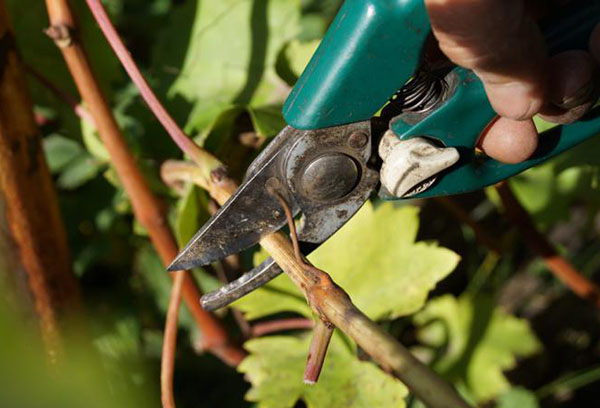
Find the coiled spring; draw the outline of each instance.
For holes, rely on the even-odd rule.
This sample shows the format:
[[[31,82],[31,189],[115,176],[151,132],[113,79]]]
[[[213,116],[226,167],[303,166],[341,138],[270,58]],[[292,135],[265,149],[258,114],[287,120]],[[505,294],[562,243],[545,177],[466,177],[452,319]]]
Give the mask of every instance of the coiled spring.
[[[435,73],[426,69],[421,69],[396,93],[392,99],[392,103],[397,103],[403,112],[425,113],[438,106],[445,94],[447,89],[447,85],[444,79]]]

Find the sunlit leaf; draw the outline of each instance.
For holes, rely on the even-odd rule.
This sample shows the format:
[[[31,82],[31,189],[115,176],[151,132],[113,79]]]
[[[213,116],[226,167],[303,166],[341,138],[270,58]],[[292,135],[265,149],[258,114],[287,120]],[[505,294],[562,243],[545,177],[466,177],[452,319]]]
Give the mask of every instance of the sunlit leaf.
[[[294,407],[298,400],[303,400],[309,408],[326,408],[343,407],[348,408],[405,407],[404,398],[407,394],[407,389],[402,383],[380,370],[372,363],[359,361],[338,336],[334,334],[319,381],[316,385],[307,385],[303,383],[302,378],[310,337],[276,336],[250,340],[244,346],[251,353],[238,368],[251,381],[252,387],[245,397],[249,400],[258,402],[258,408],[277,408]]]
[[[213,2],[198,2],[195,21],[184,65],[182,70],[172,88],[171,93],[180,95],[189,101],[196,103],[189,121],[197,131],[208,125],[222,111],[235,105],[259,107],[281,103],[288,93],[287,85],[276,76],[274,67],[277,55],[284,44],[295,36],[298,31],[299,5],[298,1],[282,0],[224,0]]]
[[[355,304],[372,319],[394,318],[414,313],[422,307],[430,291],[456,267],[460,257],[453,252],[430,242],[415,242],[419,224],[417,207],[397,207],[390,203],[383,203],[376,209],[369,201],[339,232],[309,257],[313,264],[329,273],[338,284],[347,291]],[[283,311],[293,311],[310,316],[308,306],[300,304],[301,294],[285,276],[237,302],[236,306],[247,313],[251,319]]]

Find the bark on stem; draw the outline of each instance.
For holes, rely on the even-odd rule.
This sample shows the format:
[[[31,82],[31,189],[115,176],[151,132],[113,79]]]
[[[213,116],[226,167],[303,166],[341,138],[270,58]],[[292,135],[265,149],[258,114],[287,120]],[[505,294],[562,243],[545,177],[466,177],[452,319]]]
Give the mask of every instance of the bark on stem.
[[[36,311],[39,317],[42,337],[49,352],[53,354],[60,350],[60,318],[82,312],[77,282],[72,272],[66,234],[60,213],[56,194],[50,174],[46,164],[23,73],[23,68],[17,55],[15,42],[4,1],[0,1],[0,185],[5,203],[6,218],[22,264],[26,272],[29,286],[34,298]]]
[[[312,320],[304,318],[288,318],[290,319],[273,320],[254,324],[251,328],[251,337],[261,337],[269,334],[287,330],[307,330],[313,328],[314,324]]]
[[[175,408],[175,403],[173,389],[173,383],[176,343],[177,339],[179,307],[180,307],[183,284],[186,275],[186,271],[179,271],[174,274],[173,290],[170,297],[163,341],[161,365],[161,397],[163,408]]]
[[[170,263],[177,254],[177,246],[162,209],[162,205],[149,189],[140,171],[130,150],[125,141],[102,91],[94,75],[85,51],[74,35],[76,28],[74,17],[66,0],[46,0],[51,26],[49,33],[61,51],[82,98],[95,122],[100,136],[110,155],[112,162],[131,201],[135,216],[147,230],[154,245],[164,264]],[[221,358],[226,363],[235,366],[242,360],[245,354],[241,349],[232,343],[223,327],[213,316],[202,309],[199,304],[200,292],[196,284],[190,276],[186,274],[183,283],[183,297],[203,335],[204,348]]]
[[[313,335],[308,354],[304,375],[304,383],[311,385],[317,382],[321,373],[333,332],[335,328],[331,324],[324,322],[320,319],[317,319],[313,331]]]

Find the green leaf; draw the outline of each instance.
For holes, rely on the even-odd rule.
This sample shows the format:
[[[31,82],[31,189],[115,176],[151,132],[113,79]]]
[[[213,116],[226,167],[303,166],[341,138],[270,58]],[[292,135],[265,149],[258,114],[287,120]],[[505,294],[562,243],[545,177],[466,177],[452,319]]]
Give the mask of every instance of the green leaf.
[[[83,142],[88,152],[98,160],[101,162],[110,162],[110,156],[106,148],[100,139],[95,125],[88,122],[82,119],[81,124],[81,133]]]
[[[62,170],[73,160],[83,152],[81,145],[71,139],[55,134],[53,134],[43,139],[43,146],[47,162],[51,172],[56,173]]]
[[[414,321],[420,328],[418,336],[421,341],[442,350],[443,354],[434,363],[434,368],[452,381],[465,384],[477,401],[486,401],[495,397],[509,389],[510,385],[502,372],[515,367],[518,357],[528,357],[539,351],[541,347],[539,342],[526,321],[507,314],[502,309],[495,307],[493,300],[486,297],[478,297],[474,299],[465,295],[457,299],[449,294],[429,302],[424,310],[415,316]]]
[[[272,137],[278,134],[287,124],[282,114],[282,108],[279,104],[275,106],[267,106],[248,109],[254,128],[259,135],[266,137]]]
[[[334,236],[309,257],[312,263],[330,274],[335,282],[347,291],[356,305],[372,319],[394,318],[411,314],[419,310],[425,302],[429,292],[441,280],[454,270],[460,257],[453,252],[430,242],[415,242],[419,225],[418,208],[409,206],[398,207],[391,203],[383,203],[376,208],[368,201],[363,208]],[[300,293],[285,276],[236,302],[236,306],[248,314],[248,318],[252,319],[284,311],[293,311],[307,316],[311,314]]]
[[[301,42],[297,40],[293,40],[284,48],[282,53],[279,57],[276,66],[277,72],[281,78],[285,80],[290,86],[294,85],[306,67],[320,43],[320,40]]]
[[[575,202],[580,202],[595,206],[600,205],[600,190],[598,186],[598,177],[600,169],[600,161],[596,153],[600,147],[600,140],[595,137],[586,142],[560,155],[546,163],[531,169],[524,173],[511,179],[511,185],[516,195],[524,206],[534,217],[537,223],[542,227],[547,227],[558,221],[565,220],[570,216],[569,207]]]
[[[175,233],[179,246],[181,247],[185,246],[197,231],[199,224],[199,217],[200,211],[198,203],[199,198],[197,188],[191,184],[184,195],[180,200],[177,206],[175,229]]]
[[[282,0],[223,0],[198,2],[195,21],[184,65],[182,70],[171,90],[171,95],[180,95],[190,102],[197,102],[189,120],[196,130],[202,131],[204,126],[211,123],[220,112],[235,105],[259,107],[281,103],[287,94],[286,86],[276,74],[274,68],[277,55],[284,44],[294,38],[298,31],[299,7],[298,1]]]
[[[363,362],[357,359],[336,333],[332,340],[319,381],[316,385],[304,385],[302,378],[310,337],[277,336],[261,338],[248,341],[244,347],[251,353],[238,368],[251,383],[252,387],[246,396],[247,400],[258,402],[258,408],[276,408],[293,407],[300,398],[311,408],[346,407],[344,408],[405,407],[404,398],[407,394],[407,389],[401,382],[386,374],[370,362]]]
[[[86,153],[82,153],[74,159],[65,167],[63,169],[57,181],[57,185],[61,188],[69,190],[73,190],[83,185],[97,176],[103,166]]]
[[[539,408],[539,404],[537,399],[534,393],[526,389],[519,387],[510,389],[499,396],[497,403],[496,408]]]
[[[233,305],[244,312],[247,319],[252,320],[278,313],[287,311],[297,313],[308,317],[312,317],[311,309],[307,305],[304,297],[287,276],[281,275],[266,285],[238,300]]]

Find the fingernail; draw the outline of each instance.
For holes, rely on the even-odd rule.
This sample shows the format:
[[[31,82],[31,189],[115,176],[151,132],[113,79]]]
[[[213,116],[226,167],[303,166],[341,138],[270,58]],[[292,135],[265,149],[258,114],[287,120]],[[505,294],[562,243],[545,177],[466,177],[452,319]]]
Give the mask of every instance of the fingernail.
[[[538,97],[532,87],[522,82],[513,82],[505,84],[494,84],[486,86],[486,90],[491,103],[496,112],[503,117],[515,120],[523,120],[531,118],[541,109],[543,101],[541,97]]]
[[[521,162],[529,158],[537,150],[538,140],[536,129],[532,120],[517,121],[505,118],[499,118],[485,131],[479,145],[484,152],[490,157],[496,160],[506,163],[513,164]]]

